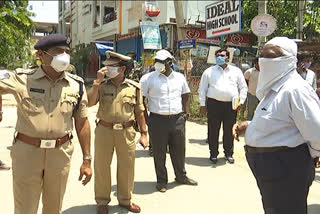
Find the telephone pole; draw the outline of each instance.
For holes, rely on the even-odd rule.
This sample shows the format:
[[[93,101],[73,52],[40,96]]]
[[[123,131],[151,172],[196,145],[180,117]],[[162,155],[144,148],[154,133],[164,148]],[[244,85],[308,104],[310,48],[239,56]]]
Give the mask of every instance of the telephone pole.
[[[184,28],[183,30],[184,24],[184,18],[183,5],[183,1],[174,1],[174,3],[176,18],[177,30],[178,40],[183,40],[184,38]]]
[[[305,1],[303,0],[299,0],[298,3],[298,13],[297,30],[296,39],[301,39],[302,41],[303,37],[303,27],[304,15],[305,5]]]
[[[269,1],[265,0],[257,0],[258,6],[258,15],[263,14],[267,14],[267,2]],[[266,42],[266,37],[261,37],[261,42],[264,43]]]

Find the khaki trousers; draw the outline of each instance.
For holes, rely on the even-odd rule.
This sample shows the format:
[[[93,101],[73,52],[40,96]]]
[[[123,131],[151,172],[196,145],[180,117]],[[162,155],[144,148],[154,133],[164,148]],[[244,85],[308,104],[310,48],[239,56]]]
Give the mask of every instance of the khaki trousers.
[[[41,193],[42,193],[42,199],[43,205],[42,214],[61,214],[62,203],[70,167],[70,162],[74,147],[71,141],[64,143],[60,148],[48,149],[43,149],[25,143],[18,140],[16,140],[12,147],[11,153],[12,163],[13,182],[14,204],[14,214],[37,214],[38,206]]]
[[[126,205],[130,205],[131,203],[132,194],[134,183],[134,174],[135,152],[136,145],[135,144],[135,137],[136,133],[132,126],[123,130],[113,130],[98,124],[95,130],[95,150],[94,161],[95,187],[95,200],[98,205],[107,205],[111,200],[110,196],[111,192],[111,172],[110,167],[112,160],[114,149],[116,150],[117,158],[117,197],[119,204]]]

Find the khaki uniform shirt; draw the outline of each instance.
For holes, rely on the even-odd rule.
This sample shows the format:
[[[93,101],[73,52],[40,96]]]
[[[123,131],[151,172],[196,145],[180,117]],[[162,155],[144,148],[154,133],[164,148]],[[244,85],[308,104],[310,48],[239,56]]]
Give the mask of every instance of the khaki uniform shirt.
[[[72,132],[73,126],[73,122],[72,117],[79,118],[83,118],[87,117],[87,95],[84,87],[83,95],[78,110],[73,114],[73,110],[77,103],[77,98],[79,95],[79,81],[84,81],[79,77],[66,72],[62,73],[61,77],[54,82],[45,74],[41,68],[34,70],[28,70],[18,69],[15,71],[0,71],[0,94],[13,94],[17,102],[17,118],[16,131],[22,133],[31,137],[35,137],[43,139],[56,139]]]
[[[99,94],[95,103],[99,102],[99,108],[97,114],[97,118],[98,118],[107,122],[112,122],[114,123],[119,122],[124,123],[122,122],[127,122],[131,120],[135,120],[135,113],[140,113],[144,111],[144,108],[142,96],[139,84],[129,79],[125,79],[119,86],[115,86],[110,80],[103,82],[99,88]]]

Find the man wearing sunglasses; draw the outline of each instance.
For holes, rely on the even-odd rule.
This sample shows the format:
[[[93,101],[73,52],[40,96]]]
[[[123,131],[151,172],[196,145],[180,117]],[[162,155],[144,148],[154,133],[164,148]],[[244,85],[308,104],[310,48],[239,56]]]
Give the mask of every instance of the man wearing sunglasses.
[[[90,165],[91,161],[90,150],[90,126],[87,117],[87,98],[82,79],[65,71],[69,65],[70,57],[70,41],[66,36],[59,34],[53,34],[41,38],[34,47],[42,63],[40,67],[34,70],[17,69],[13,72],[5,71],[0,73],[0,94],[13,94],[17,102],[17,115],[16,134],[11,151],[13,179],[14,209],[15,214],[37,214],[40,196],[42,193],[43,214],[61,214],[62,202],[66,187],[74,145],[72,141],[73,119],[75,120],[75,126],[83,154],[83,162],[81,166],[79,181],[85,174],[86,178],[82,182],[84,186],[90,181],[92,173]]]
[[[110,168],[114,150],[116,151],[117,157],[117,197],[119,205],[134,213],[139,213],[141,209],[138,205],[132,203],[132,195],[134,183],[134,176],[135,154],[136,144],[135,140],[136,132],[133,126],[136,120],[139,126],[141,135],[138,141],[145,149],[148,145],[147,132],[144,114],[144,108],[143,101],[139,84],[129,79],[125,78],[132,69],[133,65],[133,61],[130,57],[107,50],[106,55],[107,59],[104,63],[105,67],[99,70],[97,74],[97,79],[94,81],[93,86],[88,93],[89,107],[99,103],[99,108],[97,114],[97,126],[95,130],[95,153],[94,160],[95,182],[95,198],[97,205],[97,214],[108,214],[108,205],[111,200],[110,196],[111,192],[111,172]]]

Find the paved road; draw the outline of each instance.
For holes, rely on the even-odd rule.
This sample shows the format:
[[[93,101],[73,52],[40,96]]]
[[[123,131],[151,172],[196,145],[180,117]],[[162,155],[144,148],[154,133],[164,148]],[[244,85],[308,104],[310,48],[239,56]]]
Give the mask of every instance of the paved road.
[[[205,142],[206,134],[206,126],[193,123],[187,121],[187,142],[186,165],[188,176],[198,181],[200,185],[196,187],[180,185],[174,182],[174,175],[169,155],[167,157],[167,164],[169,179],[169,190],[165,193],[160,193],[155,190],[155,175],[152,157],[149,157],[148,152],[141,149],[137,150],[135,183],[134,194],[134,202],[140,205],[142,209],[142,214],[161,214],[165,213],[170,214],[178,213],[189,214],[209,214],[213,213],[220,214],[263,214],[259,192],[254,179],[248,167],[244,158],[243,147],[243,140],[235,145],[235,155],[236,163],[231,165],[220,159],[217,165],[212,165],[208,159],[208,147]],[[95,205],[93,187],[93,182],[91,182],[84,188],[77,179],[82,158],[80,146],[75,138],[75,151],[73,155],[72,164],[68,184],[63,206],[63,214],[95,214]],[[4,120],[0,124],[0,134],[1,138],[0,149],[0,158],[10,163],[10,152],[7,148],[11,144],[13,137],[16,118],[16,108],[13,106],[6,106],[3,108],[4,114]],[[13,214],[12,178],[11,171],[0,171],[0,195],[1,213],[6,214]],[[311,188],[309,198],[309,214],[320,214],[320,172],[318,169],[316,179]],[[114,157],[112,168],[113,175],[112,198],[110,205],[109,213],[128,213],[125,209],[121,208],[117,205],[116,193],[116,158]],[[93,133],[96,108],[90,108],[90,121]],[[42,213],[40,205],[38,214]],[[220,148],[222,158],[222,148]]]

